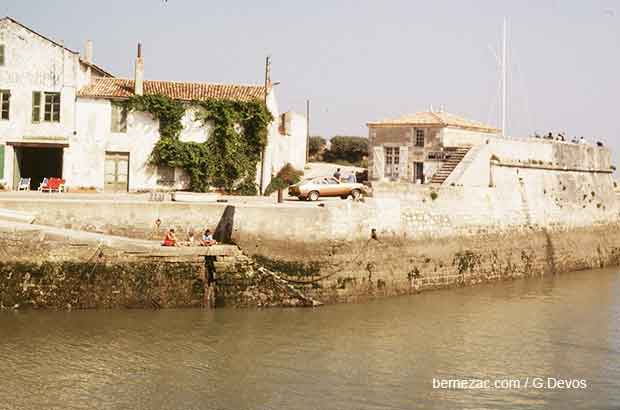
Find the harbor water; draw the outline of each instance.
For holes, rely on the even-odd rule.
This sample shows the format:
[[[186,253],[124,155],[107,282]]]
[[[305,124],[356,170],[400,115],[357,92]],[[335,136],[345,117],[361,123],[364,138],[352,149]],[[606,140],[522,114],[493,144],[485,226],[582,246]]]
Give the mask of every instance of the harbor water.
[[[605,269],[423,293],[419,295],[384,299],[361,304],[335,305],[312,309],[214,310],[6,311],[0,313],[0,409],[289,409],[595,409],[620,409],[620,269]]]

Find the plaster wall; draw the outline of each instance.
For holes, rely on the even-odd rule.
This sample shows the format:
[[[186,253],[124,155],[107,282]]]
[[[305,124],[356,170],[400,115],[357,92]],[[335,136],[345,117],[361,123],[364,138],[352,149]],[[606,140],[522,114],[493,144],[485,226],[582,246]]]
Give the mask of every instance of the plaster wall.
[[[0,89],[11,91],[9,120],[0,120],[0,144],[4,145],[9,141],[24,141],[36,139],[49,139],[51,144],[56,140],[68,140],[75,130],[75,100],[76,90],[89,81],[90,71],[79,60],[79,54],[68,50],[43,38],[8,19],[0,19],[0,42],[5,48],[5,64],[0,67]],[[60,122],[46,122],[32,123],[32,91],[61,92]],[[4,180],[11,182],[13,178],[13,160],[14,153],[12,147],[6,147],[4,164],[0,164],[4,169]]]
[[[283,134],[279,132],[272,137],[273,160],[269,175],[275,175],[286,163],[290,163],[295,168],[299,170],[303,170],[306,162],[306,149],[307,127],[306,117],[300,114],[292,112],[285,113],[287,120],[286,133]]]

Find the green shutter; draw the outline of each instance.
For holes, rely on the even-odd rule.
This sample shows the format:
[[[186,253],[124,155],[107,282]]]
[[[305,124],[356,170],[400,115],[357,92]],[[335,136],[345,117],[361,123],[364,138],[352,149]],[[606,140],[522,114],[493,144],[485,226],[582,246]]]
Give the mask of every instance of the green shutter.
[[[32,118],[32,123],[36,123],[40,122],[41,112],[41,92],[35,91],[33,94]]]
[[[0,145],[0,179],[3,179],[4,177],[4,167],[5,151],[5,147],[4,145]]]
[[[4,45],[0,45],[0,66],[3,66],[5,63],[5,47]]]

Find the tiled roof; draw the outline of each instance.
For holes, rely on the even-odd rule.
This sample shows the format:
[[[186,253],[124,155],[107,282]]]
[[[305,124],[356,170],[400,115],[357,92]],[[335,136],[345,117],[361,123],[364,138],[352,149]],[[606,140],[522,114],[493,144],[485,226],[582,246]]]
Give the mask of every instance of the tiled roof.
[[[161,94],[177,100],[190,101],[212,99],[210,98],[242,101],[265,98],[265,87],[258,85],[229,85],[219,84],[145,80],[143,87],[145,95]],[[98,78],[78,91],[78,97],[103,98],[127,98],[134,95],[134,80],[114,78]]]
[[[394,119],[389,119],[373,122],[368,122],[367,126],[379,126],[402,125],[425,126],[452,127],[467,129],[491,133],[497,133],[501,130],[491,126],[477,121],[471,120],[452,114],[443,111],[439,112],[429,111],[427,112],[419,112],[411,115],[407,115]]]

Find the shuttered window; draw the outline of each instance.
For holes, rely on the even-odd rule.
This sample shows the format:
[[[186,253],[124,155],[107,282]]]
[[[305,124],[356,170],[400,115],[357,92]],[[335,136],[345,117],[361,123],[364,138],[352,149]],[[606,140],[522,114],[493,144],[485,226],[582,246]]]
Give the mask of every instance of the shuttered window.
[[[56,92],[49,93],[45,92],[44,95],[44,99],[45,103],[44,108],[44,121],[49,122],[60,122],[60,93]]]
[[[0,66],[4,66],[5,64],[5,45],[1,44],[0,45]]]
[[[127,109],[124,105],[117,103],[112,102],[111,107],[111,132],[118,133],[127,133]]]
[[[40,122],[41,118],[41,97],[42,93],[40,91],[36,91],[31,95],[33,95],[32,116],[32,123],[36,123]]]
[[[9,90],[0,90],[0,119],[3,120],[9,120],[10,100],[10,98],[11,94]]]

